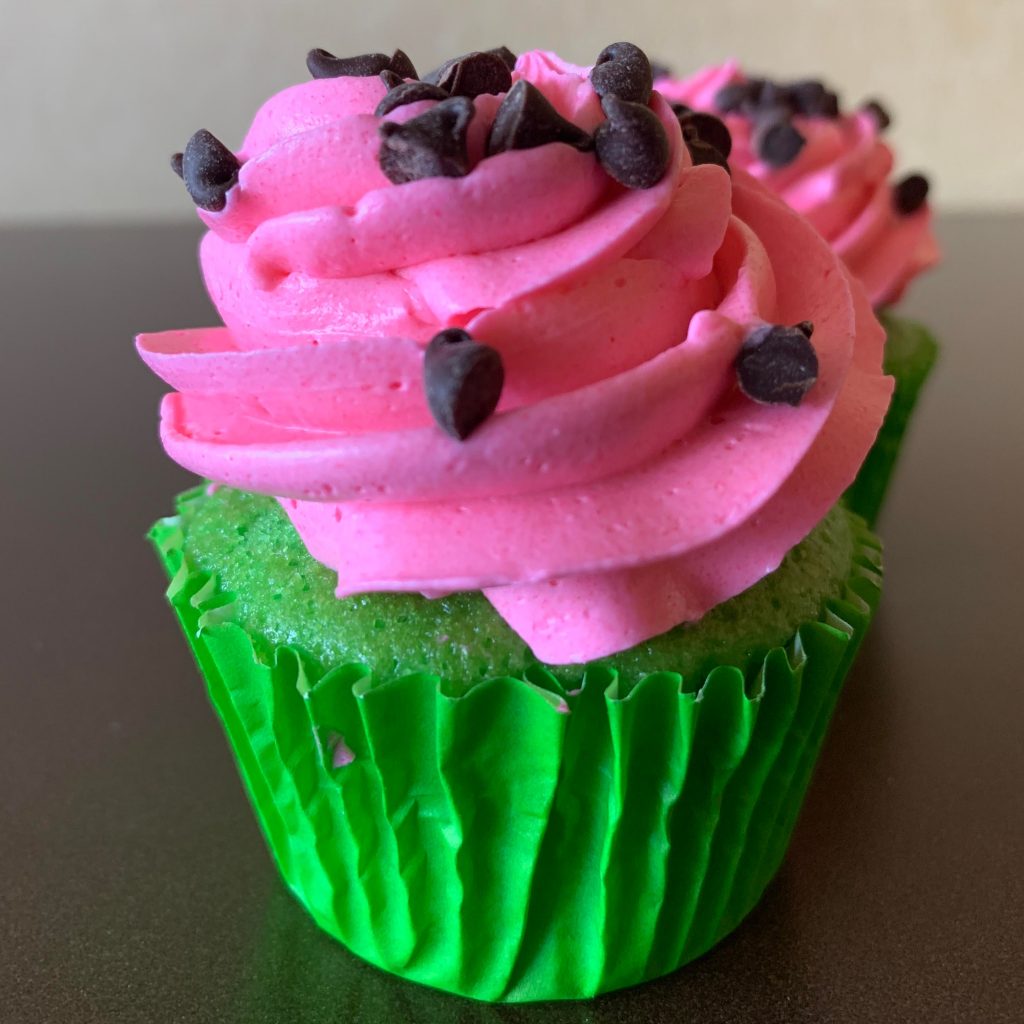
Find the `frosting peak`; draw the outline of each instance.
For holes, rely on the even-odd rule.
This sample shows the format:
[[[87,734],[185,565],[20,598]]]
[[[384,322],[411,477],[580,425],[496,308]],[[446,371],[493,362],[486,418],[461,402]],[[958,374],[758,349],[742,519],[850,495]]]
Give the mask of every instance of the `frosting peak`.
[[[622,649],[700,615],[762,578],[817,524],[855,475],[887,409],[891,383],[881,374],[882,333],[862,294],[818,235],[749,176],[694,161],[671,107],[656,91],[646,105],[612,92],[603,106],[587,69],[535,51],[519,57],[509,77],[538,91],[560,141],[523,129],[518,108],[508,113],[500,138],[535,141],[529,148],[488,147],[504,95],[475,94],[465,140],[468,173],[394,183],[380,170],[381,122],[405,124],[447,101],[429,97],[374,114],[389,88],[379,77],[326,77],[283,91],[258,112],[238,156],[242,165],[221,209],[198,212],[210,229],[200,249],[204,276],[225,327],[140,336],[141,357],[176,390],[163,401],[161,435],[168,453],[185,467],[220,482],[277,496],[313,556],[338,571],[340,593],[408,589],[429,595],[481,587],[496,608],[546,662],[580,662]],[[476,365],[501,368],[495,412],[465,434],[453,419],[443,432],[435,398],[449,385],[424,380],[427,345],[443,333]],[[664,137],[667,148],[659,176],[650,172],[657,145],[644,155],[643,187],[628,188],[584,139],[618,119]],[[626,43],[603,53],[601,88],[643,89],[643,64]],[[752,338],[788,353],[781,363],[762,347],[746,381],[737,380],[737,359]],[[444,373],[449,352],[427,374]]]

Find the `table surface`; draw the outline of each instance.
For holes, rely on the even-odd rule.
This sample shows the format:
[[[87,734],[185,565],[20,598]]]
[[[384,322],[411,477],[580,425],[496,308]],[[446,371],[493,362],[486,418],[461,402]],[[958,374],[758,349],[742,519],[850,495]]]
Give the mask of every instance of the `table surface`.
[[[4,314],[0,461],[4,611],[0,619],[0,1016],[4,1021],[279,1022],[602,1022],[1024,1021],[1024,692],[1019,673],[1022,475],[1024,350],[1017,313],[1024,216],[950,215],[939,223],[947,262],[914,289],[903,309],[935,327],[944,345],[942,360],[920,407],[881,526],[888,548],[884,603],[841,701],[787,859],[759,907],[735,934],[701,960],[666,979],[584,1004],[500,1008],[475,1004],[403,983],[358,961],[318,931],[278,880],[242,791],[226,745],[163,596],[164,580],[142,534],[191,480],[162,455],[155,435],[160,385],[134,357],[132,333],[214,322],[193,261],[197,231],[174,226],[16,230],[0,233],[0,307]]]

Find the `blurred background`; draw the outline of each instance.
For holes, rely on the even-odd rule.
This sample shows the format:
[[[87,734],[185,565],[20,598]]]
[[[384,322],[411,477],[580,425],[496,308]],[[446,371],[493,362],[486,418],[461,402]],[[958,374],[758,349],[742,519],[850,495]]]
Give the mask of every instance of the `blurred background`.
[[[238,146],[254,111],[266,96],[306,77],[304,53],[317,45],[340,55],[404,48],[422,73],[451,55],[504,44],[515,50],[546,47],[588,65],[604,45],[619,38],[633,41],[681,75],[733,54],[750,70],[779,77],[822,76],[851,104],[873,96],[885,100],[895,117],[891,135],[902,170],[923,169],[932,177],[935,203],[943,209],[1024,207],[1024,146],[1017,144],[1017,112],[1009,102],[1024,95],[1024,0],[711,0],[705,4],[644,0],[525,0],[503,5],[465,0],[436,4],[389,0],[355,3],[326,0],[263,4],[249,0],[52,0],[48,3],[0,0],[0,115],[5,132],[5,157],[0,175],[0,223],[185,219],[195,216],[182,188],[166,161],[198,127],[206,127],[232,147]]]

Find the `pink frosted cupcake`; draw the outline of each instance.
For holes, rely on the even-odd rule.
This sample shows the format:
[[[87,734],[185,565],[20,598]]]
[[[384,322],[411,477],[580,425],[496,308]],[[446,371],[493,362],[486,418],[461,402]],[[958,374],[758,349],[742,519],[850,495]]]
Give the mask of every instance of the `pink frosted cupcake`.
[[[405,978],[485,1000],[582,998],[667,973],[708,950],[747,915],[780,863],[841,685],[880,596],[878,542],[840,500],[876,437],[893,386],[882,370],[882,332],[862,288],[802,217],[699,138],[685,137],[641,50],[623,42],[607,48],[590,69],[537,50],[515,58],[504,49],[463,55],[420,79],[405,55],[309,56],[314,79],[281,92],[261,107],[237,152],[199,131],[175,163],[209,231],[201,246],[202,271],[224,326],[141,336],[140,355],[173,389],[162,404],[161,437],[170,457],[218,485],[197,487],[152,532],[182,622],[281,874],[318,924],[360,956]]]

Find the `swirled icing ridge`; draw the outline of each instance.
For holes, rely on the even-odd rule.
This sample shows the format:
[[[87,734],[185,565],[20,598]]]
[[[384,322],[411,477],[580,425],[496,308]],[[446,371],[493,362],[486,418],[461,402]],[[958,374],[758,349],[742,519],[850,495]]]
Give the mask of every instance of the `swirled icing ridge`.
[[[175,389],[163,402],[161,436],[168,454],[197,474],[278,497],[312,555],[339,573],[339,595],[376,590],[415,590],[431,595],[479,587],[543,661],[579,662],[618,651],[703,613],[764,577],[812,529],[855,476],[884,416],[892,384],[881,373],[882,333],[864,296],[816,232],[743,172],[693,165],[670,107],[656,92],[650,104],[668,134],[672,156],[665,176],[652,188],[630,192],[604,175],[593,155],[559,142],[484,158],[486,135],[502,97],[476,96],[469,138],[470,174],[392,185],[379,173],[375,109],[386,89],[376,78],[332,78],[292,87],[264,104],[238,153],[243,166],[222,210],[199,213],[210,229],[200,249],[204,276],[225,327],[140,336],[138,349],[150,367]],[[434,333],[458,326],[502,353],[506,383],[496,414],[462,444],[438,430],[424,401],[422,351]],[[760,324],[813,321],[819,379],[798,407],[756,405],[736,388],[734,364],[745,336]],[[511,78],[535,84],[562,116],[591,132],[604,116],[585,69],[538,51],[520,56]],[[427,100],[394,109],[387,119],[411,119],[435,102]]]

